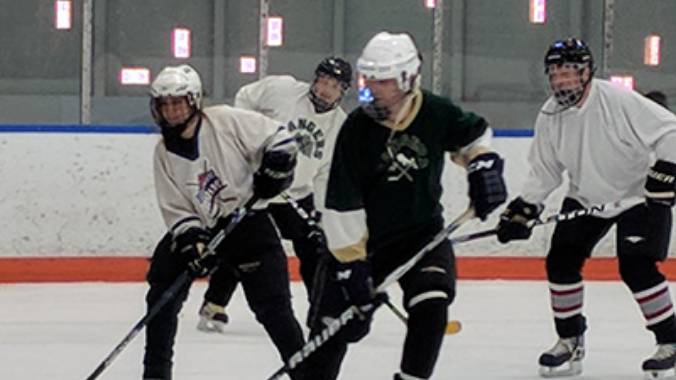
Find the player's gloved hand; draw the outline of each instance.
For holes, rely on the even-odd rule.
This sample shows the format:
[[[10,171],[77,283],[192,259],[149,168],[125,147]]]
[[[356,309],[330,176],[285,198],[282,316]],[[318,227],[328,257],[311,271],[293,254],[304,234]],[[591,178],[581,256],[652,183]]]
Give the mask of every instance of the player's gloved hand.
[[[475,215],[483,221],[490,213],[507,199],[507,192],[504,180],[502,176],[504,162],[495,152],[480,154],[469,162],[467,168],[469,187],[469,195],[471,204],[475,211]]]
[[[336,262],[335,269],[335,280],[341,288],[344,296],[349,304],[357,306],[358,312],[358,317],[345,326],[343,333],[348,342],[356,342],[365,336],[369,332],[371,319],[373,314],[377,308],[388,296],[384,293],[375,294],[373,282],[371,275],[371,265],[369,261],[365,260],[357,260],[345,263]]]
[[[649,171],[645,185],[645,192],[646,201],[649,206],[664,206],[669,207],[674,206],[675,202],[676,180],[676,164],[668,161],[658,160]]]
[[[179,235],[174,237],[172,245],[172,251],[183,256],[187,263],[188,269],[191,275],[195,277],[206,277],[216,265],[216,259],[215,255],[205,255],[206,251],[206,246],[211,238],[209,232],[204,229],[196,227],[192,227]]]
[[[368,317],[383,300],[382,295],[376,295],[371,274],[371,263],[367,260],[358,260],[344,263],[337,261],[335,269],[335,278],[342,289],[347,301],[352,304],[358,306],[361,312],[365,314],[359,317]]]
[[[253,186],[254,196],[260,199],[269,199],[278,195],[291,186],[294,176],[294,170],[296,163],[296,158],[294,154],[283,151],[278,151],[272,150],[264,153],[261,165],[259,169],[254,175]]]
[[[537,205],[526,202],[519,197],[509,203],[505,211],[501,214],[499,223],[497,227],[497,234],[498,240],[502,243],[506,243],[512,240],[525,240],[530,238],[533,226],[529,222],[536,220],[544,208],[540,205]]]
[[[321,219],[321,213],[316,210],[312,210],[309,215],[310,219],[307,223],[308,229],[307,238],[311,241],[318,247],[327,247],[327,239],[323,229],[320,225]]]

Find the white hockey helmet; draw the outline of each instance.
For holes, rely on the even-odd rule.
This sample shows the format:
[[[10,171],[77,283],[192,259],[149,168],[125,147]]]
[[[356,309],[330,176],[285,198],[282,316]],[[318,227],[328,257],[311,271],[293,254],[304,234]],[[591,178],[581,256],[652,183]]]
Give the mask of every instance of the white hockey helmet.
[[[184,64],[179,66],[168,66],[161,70],[150,86],[151,106],[151,110],[154,120],[162,127],[169,127],[159,111],[157,99],[164,97],[186,97],[189,105],[194,110],[186,122],[192,118],[198,111],[202,109],[202,99],[203,93],[201,80],[199,75],[195,69],[189,65]],[[186,127],[182,125],[183,129]]]
[[[357,68],[359,73],[366,79],[380,80],[391,79],[396,79],[399,87],[403,92],[408,92],[418,87],[420,80],[420,75],[421,59],[420,54],[411,36],[407,33],[398,33],[380,32],[373,37],[366,45],[361,54],[357,62]]]

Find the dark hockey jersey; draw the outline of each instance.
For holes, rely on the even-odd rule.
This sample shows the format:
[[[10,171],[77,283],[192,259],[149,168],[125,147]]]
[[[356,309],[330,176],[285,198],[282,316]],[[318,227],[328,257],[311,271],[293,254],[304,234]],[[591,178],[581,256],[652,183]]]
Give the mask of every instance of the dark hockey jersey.
[[[430,223],[442,223],[442,208],[440,201],[442,191],[441,177],[445,161],[444,152],[457,152],[483,136],[489,126],[484,119],[472,113],[465,112],[448,100],[423,90],[416,98],[411,122],[404,130],[396,130],[383,126],[367,116],[361,109],[357,109],[349,115],[339,134],[334,153],[328,184],[326,204],[327,208],[342,211],[364,209],[367,215],[368,251]]]

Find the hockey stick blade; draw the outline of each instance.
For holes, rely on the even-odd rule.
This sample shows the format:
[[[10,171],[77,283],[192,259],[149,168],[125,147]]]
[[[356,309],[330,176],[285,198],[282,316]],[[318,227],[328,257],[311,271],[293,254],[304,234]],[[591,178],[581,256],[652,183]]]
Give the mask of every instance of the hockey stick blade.
[[[556,222],[567,221],[583,216],[593,215],[602,212],[616,210],[620,208],[632,207],[645,202],[645,198],[641,197],[632,197],[623,200],[597,205],[584,209],[575,210],[568,212],[551,215],[543,220],[536,220],[532,222],[532,227],[549,224]],[[497,228],[493,228],[452,238],[450,240],[453,245],[495,235],[497,234]]]
[[[317,334],[309,338],[307,343],[298,351],[292,355],[284,365],[277,370],[269,377],[265,380],[275,380],[279,379],[287,372],[297,367],[309,356],[315,352],[327,341],[334,336],[349,322],[361,313],[357,305],[352,305],[345,310],[335,319]],[[390,285],[395,282],[400,278],[409,270],[426,254],[433,249],[463,224],[475,216],[474,210],[470,208],[463,213],[446,227],[435,235],[432,240],[416,253],[407,261],[388,275],[380,285],[375,289],[375,293],[382,293]]]
[[[138,321],[129,332],[95,369],[85,380],[92,380],[97,379],[102,372],[112,364],[112,363],[127,346],[142,330],[179,291],[190,282],[192,278],[188,270],[185,270],[177,277],[167,290],[164,291],[157,302],[152,306],[145,316]],[[252,198],[246,204],[235,211],[232,218],[229,223],[212,238],[206,248],[203,258],[209,255],[215,255],[216,250],[225,237],[235,228],[248,212],[257,200],[256,198]]]

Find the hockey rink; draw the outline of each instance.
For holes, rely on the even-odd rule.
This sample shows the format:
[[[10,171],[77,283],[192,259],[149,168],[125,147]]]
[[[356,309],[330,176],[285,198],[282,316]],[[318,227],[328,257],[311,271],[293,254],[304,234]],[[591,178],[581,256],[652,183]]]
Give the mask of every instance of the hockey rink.
[[[85,283],[57,284],[0,284],[0,380],[66,380],[85,379],[143,315],[145,283]],[[550,347],[555,339],[550,313],[547,286],[543,281],[460,281],[458,298],[451,308],[451,318],[462,320],[462,332],[446,337],[433,380],[451,379],[458,380],[538,379],[536,360],[541,351]],[[206,283],[194,284],[183,310],[177,339],[174,378],[178,380],[264,380],[281,365],[276,352],[246,306],[240,289],[227,310],[231,319],[228,335],[202,333],[196,330],[197,312]],[[587,351],[583,374],[577,379],[612,380],[641,379],[640,363],[654,351],[652,335],[645,329],[637,307],[624,285],[618,282],[587,282],[585,312],[588,316]],[[376,314],[374,328],[368,337],[350,348],[340,379],[389,380],[397,369],[404,329],[400,321],[383,306]],[[98,379],[117,380],[141,379],[144,336],[142,332]],[[305,291],[300,283],[292,283],[296,314],[304,318],[306,310]],[[390,291],[393,300],[398,302],[400,296],[396,288]]]

